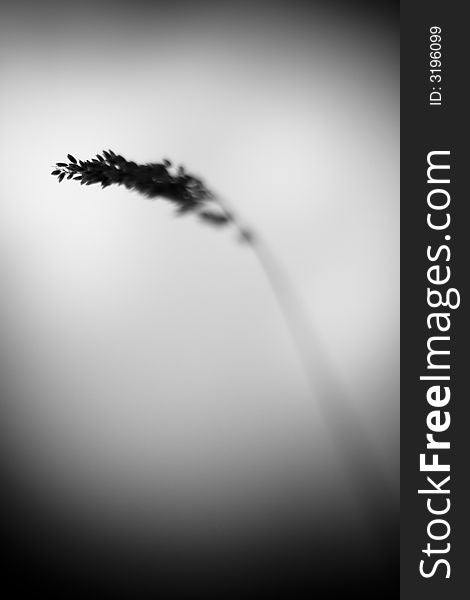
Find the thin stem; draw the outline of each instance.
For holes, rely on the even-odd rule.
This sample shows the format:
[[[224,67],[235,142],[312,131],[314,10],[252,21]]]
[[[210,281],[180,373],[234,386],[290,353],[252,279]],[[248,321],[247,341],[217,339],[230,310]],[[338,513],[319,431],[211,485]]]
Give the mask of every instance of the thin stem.
[[[338,457],[343,468],[344,475],[369,521],[374,508],[370,505],[381,496],[381,504],[390,506],[393,502],[389,488],[381,469],[375,458],[375,453],[359,414],[354,409],[346,391],[343,386],[326,349],[322,343],[320,334],[315,330],[301,303],[290,279],[266,243],[259,236],[243,225],[225,201],[215,197],[220,209],[237,230],[242,238],[249,244],[257,259],[272,291],[291,336],[292,342],[302,364],[312,395],[317,401],[326,426],[329,430],[338,452]]]
[[[242,238],[249,244],[257,259],[273,293],[289,331],[296,351],[301,361],[312,392],[316,395],[321,384],[328,383],[328,387],[337,386],[337,377],[325,350],[320,347],[318,334],[312,335],[310,319],[306,317],[305,313],[291,282],[287,275],[265,241],[257,234],[255,234],[241,223],[232,210],[228,208],[226,201],[217,197],[215,199],[224,214],[237,230]],[[312,373],[312,364],[317,365],[322,376],[321,380]]]

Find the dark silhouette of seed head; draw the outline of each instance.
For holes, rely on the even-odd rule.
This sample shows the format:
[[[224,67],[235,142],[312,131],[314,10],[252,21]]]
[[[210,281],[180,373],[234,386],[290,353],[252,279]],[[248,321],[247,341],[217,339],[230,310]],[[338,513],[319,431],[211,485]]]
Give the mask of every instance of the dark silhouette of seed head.
[[[57,162],[51,173],[61,183],[65,177],[78,181],[82,185],[100,184],[103,189],[112,185],[122,185],[149,198],[161,198],[170,201],[176,208],[176,215],[195,214],[203,222],[215,227],[232,226],[238,231],[240,241],[251,244],[255,242],[254,234],[240,223],[234,215],[217,196],[207,188],[201,179],[186,172],[183,166],[174,167],[171,161],[166,158],[160,163],[137,164],[110,150],[104,150],[94,158],[87,160],[78,160],[71,154],[67,155],[69,162]]]
[[[187,173],[181,165],[178,169],[172,169],[172,163],[166,158],[160,163],[139,164],[128,160],[110,150],[105,150],[93,158],[85,161],[76,159],[71,153],[67,155],[69,162],[57,162],[51,174],[58,177],[60,183],[65,177],[79,181],[81,185],[87,185],[100,184],[103,188],[113,185],[123,185],[128,189],[136,191],[149,198],[165,198],[176,206],[178,214],[195,212],[199,213],[200,218],[215,225],[222,225],[230,221],[228,217],[215,211],[207,210],[207,206],[216,198],[206,187],[201,179]]]

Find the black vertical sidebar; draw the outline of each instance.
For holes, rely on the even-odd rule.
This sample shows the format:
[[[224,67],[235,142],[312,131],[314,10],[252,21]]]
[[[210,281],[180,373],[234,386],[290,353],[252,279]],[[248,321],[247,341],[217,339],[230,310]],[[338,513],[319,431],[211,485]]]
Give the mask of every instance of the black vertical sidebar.
[[[470,454],[469,394],[466,389],[466,377],[470,375],[467,363],[469,357],[467,313],[470,246],[467,217],[469,198],[465,185],[469,171],[467,141],[470,132],[466,94],[469,87],[470,32],[464,2],[451,2],[404,0],[401,5],[401,596],[402,600],[433,599],[460,600],[468,595],[470,574],[468,542],[470,502],[468,481]],[[429,307],[427,287],[440,291],[444,297],[451,287],[460,293],[460,305],[457,309],[447,306]],[[427,416],[437,408],[428,402],[427,393],[432,385],[448,386],[451,396],[447,404],[441,406],[439,415]],[[424,453],[428,464],[437,452],[439,464],[450,464],[450,471],[420,471],[420,455]],[[433,439],[451,443],[449,449],[426,449],[429,425],[443,428]],[[436,164],[450,165],[450,170],[431,169],[430,176],[442,182],[429,183],[427,173],[429,152],[438,152],[429,159]],[[440,50],[430,36],[439,30],[441,41],[439,62],[430,63]],[[438,264],[440,269],[431,271],[430,277],[442,281],[450,273],[449,282],[435,284],[428,281],[428,269]],[[428,207],[428,193],[435,188],[430,204],[450,204],[444,210]],[[444,336],[431,342],[431,348],[451,352],[429,356],[429,338]],[[429,212],[434,224],[441,227],[450,218],[449,227],[433,230],[426,221]],[[420,380],[420,376],[449,376],[448,380]],[[439,323],[443,331],[439,330],[437,317],[428,318],[431,313],[442,313]],[[450,426],[445,430],[445,411],[449,412]],[[456,304],[457,294],[451,294],[449,304]],[[438,305],[438,294],[433,294],[431,301]],[[428,357],[432,365],[442,368],[429,368]],[[432,491],[419,494],[419,489]],[[432,259],[427,257],[428,246]]]

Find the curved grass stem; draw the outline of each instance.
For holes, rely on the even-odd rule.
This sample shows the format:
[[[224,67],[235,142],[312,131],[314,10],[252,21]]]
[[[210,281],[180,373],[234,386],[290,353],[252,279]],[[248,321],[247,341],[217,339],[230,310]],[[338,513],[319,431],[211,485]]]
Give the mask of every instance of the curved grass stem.
[[[317,403],[336,450],[338,461],[344,476],[365,517],[369,522],[372,518],[372,512],[377,512],[378,504],[380,513],[391,508],[394,503],[393,494],[377,459],[367,430],[358,411],[354,407],[320,335],[307,314],[289,277],[267,243],[243,224],[228,205],[226,201],[215,197],[220,209],[238,231],[240,235],[250,246],[266,278],[289,332],[295,350],[301,362],[312,397]]]

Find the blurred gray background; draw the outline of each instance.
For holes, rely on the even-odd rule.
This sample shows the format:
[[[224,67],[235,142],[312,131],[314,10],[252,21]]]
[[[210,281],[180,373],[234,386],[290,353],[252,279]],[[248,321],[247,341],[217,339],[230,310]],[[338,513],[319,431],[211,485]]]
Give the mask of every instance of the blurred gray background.
[[[166,202],[146,200],[121,188],[82,187],[72,181],[59,184],[49,171],[70,152],[83,160],[108,147],[136,162],[156,162],[166,157],[204,179],[208,186],[226,197],[242,218],[263,235],[290,276],[355,411],[369,435],[375,456],[391,486],[398,487],[399,207],[399,105],[398,38],[386,15],[335,2],[289,3],[27,3],[6,5],[0,26],[1,81],[0,200],[0,347],[3,393],[1,408],[4,458],[32,506],[45,505],[71,522],[108,528],[112,535],[159,537],[205,540],[221,533],[234,536],[277,521],[287,503],[321,521],[350,493],[335,449],[336,443],[310,390],[302,366],[270,288],[251,251],[228,230],[214,230],[190,218],[176,218]]]

